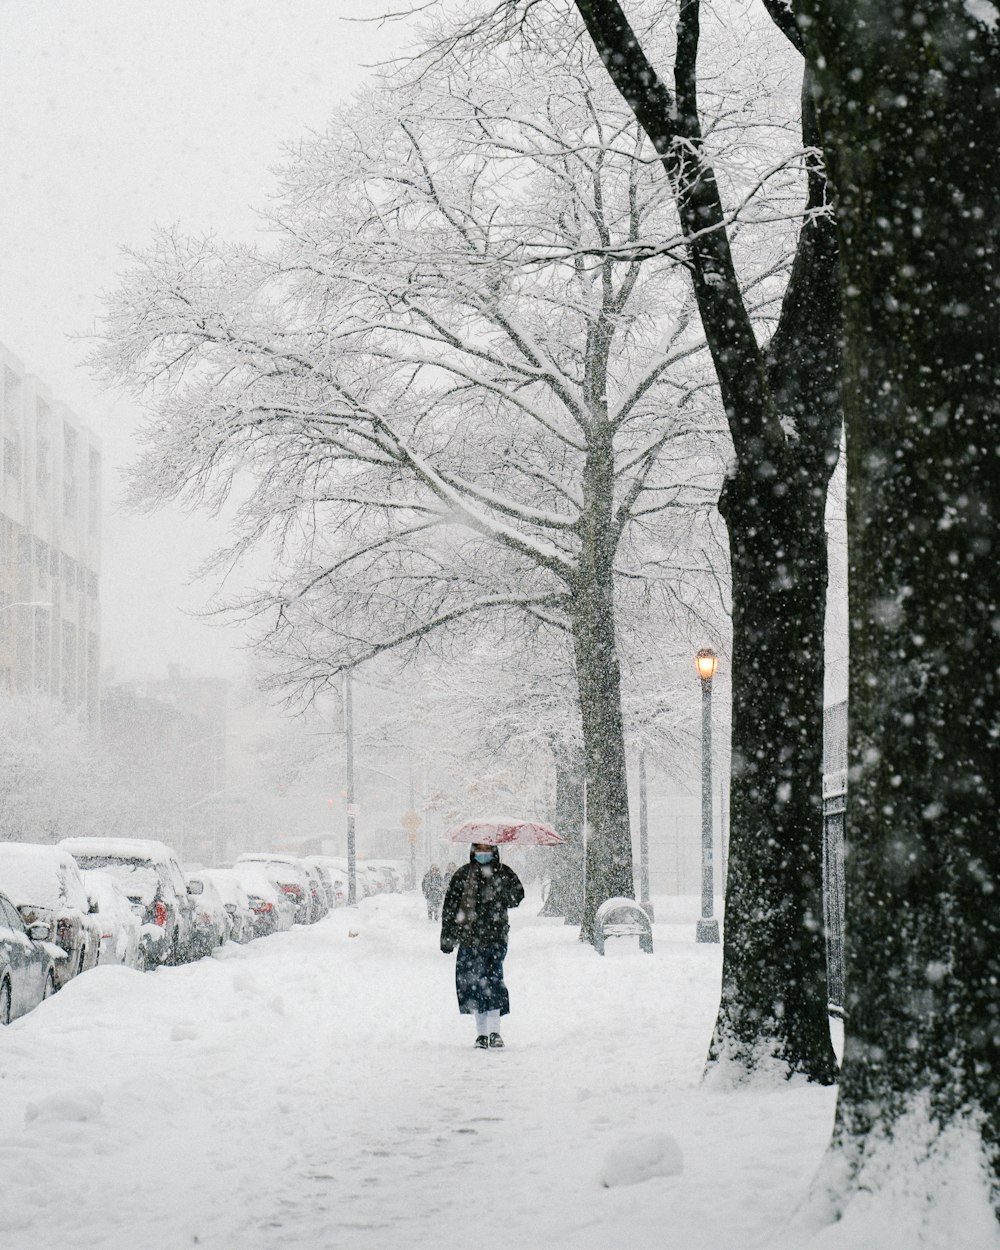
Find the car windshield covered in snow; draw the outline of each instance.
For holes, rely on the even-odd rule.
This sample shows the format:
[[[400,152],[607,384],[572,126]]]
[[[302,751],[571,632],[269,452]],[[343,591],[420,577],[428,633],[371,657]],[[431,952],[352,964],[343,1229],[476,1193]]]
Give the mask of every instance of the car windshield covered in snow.
[[[130,899],[138,899],[145,903],[149,903],[156,897],[159,885],[159,877],[156,865],[147,860],[136,858],[124,858],[99,854],[89,855],[77,853],[75,857],[81,868],[88,870],[100,870],[106,872],[116,880]]]

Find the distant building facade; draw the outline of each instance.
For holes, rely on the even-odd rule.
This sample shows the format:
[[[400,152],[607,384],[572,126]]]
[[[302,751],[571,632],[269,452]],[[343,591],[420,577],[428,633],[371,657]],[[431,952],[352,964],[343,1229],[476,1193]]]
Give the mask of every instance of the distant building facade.
[[[227,813],[218,807],[230,799],[227,777],[227,718],[228,684],[224,679],[194,673],[185,666],[170,664],[164,678],[105,684],[102,701],[102,739],[128,788],[133,807],[122,814],[129,827],[118,831],[134,836],[162,838],[188,858],[213,862],[221,820]]]
[[[54,696],[94,725],[99,719],[101,626],[99,590],[101,531],[102,456],[100,442],[89,429],[10,353],[0,344],[0,643],[0,687],[16,693],[42,692]]]

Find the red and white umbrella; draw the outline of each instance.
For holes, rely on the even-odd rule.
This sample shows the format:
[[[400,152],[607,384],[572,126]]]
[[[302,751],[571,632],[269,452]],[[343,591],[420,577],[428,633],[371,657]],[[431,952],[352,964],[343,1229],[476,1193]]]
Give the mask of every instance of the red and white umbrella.
[[[471,819],[445,833],[445,838],[453,842],[481,843],[493,845],[508,844],[550,846],[565,844],[565,840],[549,825],[536,821],[500,817]]]

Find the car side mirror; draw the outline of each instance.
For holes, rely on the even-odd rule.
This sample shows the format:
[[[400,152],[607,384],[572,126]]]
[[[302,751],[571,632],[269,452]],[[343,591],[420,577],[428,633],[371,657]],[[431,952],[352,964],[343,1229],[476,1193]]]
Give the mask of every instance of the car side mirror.
[[[187,888],[187,893],[190,895],[201,895],[204,891],[203,883],[199,881],[193,881],[188,883]]]
[[[235,915],[237,911],[237,907],[235,903],[225,903],[225,908],[230,915]]]
[[[89,903],[88,914],[99,914],[99,906],[97,900],[90,900]]]
[[[51,925],[43,921],[36,921],[27,928],[28,935],[32,940],[37,942],[48,941],[51,936]]]

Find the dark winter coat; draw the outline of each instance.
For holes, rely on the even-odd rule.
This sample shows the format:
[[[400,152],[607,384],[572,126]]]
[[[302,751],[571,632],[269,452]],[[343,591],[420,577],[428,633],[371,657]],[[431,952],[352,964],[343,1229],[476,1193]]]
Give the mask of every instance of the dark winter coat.
[[[436,866],[432,866],[422,878],[422,891],[428,902],[435,906],[439,905],[446,889],[444,879],[440,871]]]
[[[475,947],[506,945],[509,931],[508,909],[519,905],[524,897],[524,889],[517,875],[495,855],[490,864],[480,865],[470,850],[470,861],[455,872],[448,886],[442,913],[441,950],[449,954],[456,946]]]

